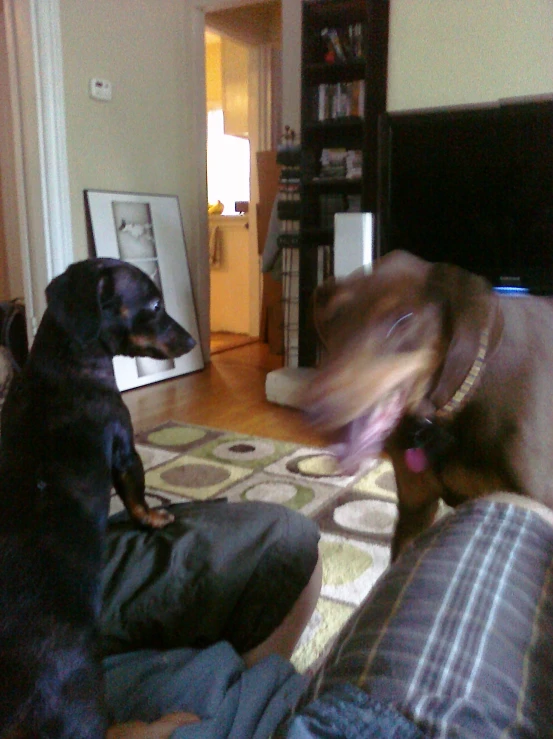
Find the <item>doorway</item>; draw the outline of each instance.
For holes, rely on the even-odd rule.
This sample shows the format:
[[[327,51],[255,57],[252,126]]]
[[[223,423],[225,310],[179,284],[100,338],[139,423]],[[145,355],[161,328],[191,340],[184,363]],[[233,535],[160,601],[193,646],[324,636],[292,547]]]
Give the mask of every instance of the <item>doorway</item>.
[[[267,0],[263,2],[208,12],[205,16],[206,90],[208,129],[208,159],[209,240],[211,304],[210,308],[211,352],[215,353],[259,339],[262,291],[260,256],[263,246],[257,242],[257,205],[258,201],[257,152],[275,147],[280,131],[281,88],[280,84],[281,0]]]

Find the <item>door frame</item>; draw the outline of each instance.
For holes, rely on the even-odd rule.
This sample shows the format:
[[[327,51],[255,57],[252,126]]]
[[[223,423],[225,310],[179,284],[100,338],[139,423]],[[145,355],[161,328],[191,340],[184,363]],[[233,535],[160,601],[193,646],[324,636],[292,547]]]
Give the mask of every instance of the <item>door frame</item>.
[[[0,171],[14,176],[3,178],[3,197],[7,232],[12,235],[21,256],[21,267],[29,338],[33,337],[45,307],[44,289],[50,280],[65,269],[75,258],[72,229],[67,152],[60,11],[60,0],[4,0],[3,6],[6,37],[9,95],[7,103],[10,127],[4,126],[0,132]],[[192,39],[198,61],[197,69],[198,83],[194,102],[198,107],[195,131],[190,132],[196,143],[205,139],[205,67],[202,55],[206,11],[252,4],[259,0],[217,0],[198,7],[195,0],[190,0]],[[196,278],[198,303],[209,296],[209,270],[199,263]],[[205,154],[199,151],[196,160],[198,190],[196,194],[199,203],[205,201]],[[202,234],[207,235],[207,214],[198,209],[189,230],[200,238]],[[209,358],[208,341],[203,340],[204,355]]]
[[[18,241],[20,254],[28,333],[32,338],[45,307],[44,286],[57,274],[64,270],[74,259],[69,193],[59,0],[4,0],[4,22],[6,38],[9,97],[9,126],[3,127],[1,147],[2,170],[14,175],[4,184],[6,230]]]

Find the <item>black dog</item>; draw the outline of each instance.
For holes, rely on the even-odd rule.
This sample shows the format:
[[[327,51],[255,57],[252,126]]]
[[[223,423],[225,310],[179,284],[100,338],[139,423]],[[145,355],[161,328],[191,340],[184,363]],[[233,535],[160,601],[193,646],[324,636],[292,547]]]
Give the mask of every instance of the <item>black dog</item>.
[[[191,351],[196,341],[165,312],[162,297],[153,282],[138,268],[111,258],[77,262],[50,283],[46,291],[47,307],[25,367],[11,387],[3,409],[0,449],[0,694],[0,736],[21,739],[34,737],[103,737],[107,726],[100,669],[96,654],[96,622],[100,607],[99,581],[102,565],[102,549],[112,484],[132,517],[140,524],[159,529],[173,520],[165,510],[150,510],[144,499],[144,469],[134,446],[131,418],[116,385],[111,359],[116,355],[174,358]]]

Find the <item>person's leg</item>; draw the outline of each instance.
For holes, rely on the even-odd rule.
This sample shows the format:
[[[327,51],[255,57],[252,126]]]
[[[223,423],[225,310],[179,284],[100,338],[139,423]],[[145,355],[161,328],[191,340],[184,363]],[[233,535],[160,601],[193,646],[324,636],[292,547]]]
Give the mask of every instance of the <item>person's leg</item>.
[[[280,625],[261,643],[241,656],[249,668],[270,654],[277,654],[287,659],[291,657],[295,647],[299,640],[316,607],[322,584],[322,560],[319,552],[318,560],[310,580]]]
[[[166,649],[181,647],[203,648],[222,640],[228,641],[251,665],[269,652],[288,657],[311,615],[320,591],[319,534],[318,527],[308,518],[283,506],[260,503],[209,502],[170,506],[177,519],[170,526],[154,533],[136,528],[124,515],[112,520],[108,529],[106,561],[103,576],[103,607],[101,621],[103,655],[127,652],[143,648]]]
[[[520,495],[501,499],[485,498],[464,505],[419,536],[388,570],[354,618],[349,622],[298,707],[296,715],[276,736],[290,739],[325,736],[380,737],[408,735],[400,723],[408,721],[415,737],[420,730],[427,737],[461,736],[468,739],[501,737],[507,729],[510,735],[553,736],[549,720],[553,687],[553,536],[550,512],[541,508],[544,515],[520,506]],[[344,733],[334,733],[340,724]]]

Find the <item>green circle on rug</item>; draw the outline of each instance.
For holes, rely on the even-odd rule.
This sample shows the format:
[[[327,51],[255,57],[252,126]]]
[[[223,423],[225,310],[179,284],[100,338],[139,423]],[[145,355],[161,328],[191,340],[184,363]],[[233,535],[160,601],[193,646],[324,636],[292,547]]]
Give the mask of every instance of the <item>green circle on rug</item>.
[[[200,488],[209,487],[221,483],[230,477],[229,471],[221,467],[216,467],[199,463],[197,464],[184,464],[180,466],[170,468],[161,473],[162,480],[171,485],[184,488]]]
[[[181,446],[198,440],[206,436],[206,431],[202,429],[197,429],[189,427],[184,427],[176,426],[159,429],[148,434],[147,440],[151,443],[162,446]]]
[[[325,585],[337,586],[351,583],[359,577],[373,565],[373,558],[369,553],[351,544],[344,542],[321,541],[319,545],[323,560],[323,581]]]
[[[301,474],[307,477],[323,477],[342,476],[338,468],[338,463],[335,457],[330,454],[322,453],[318,454],[294,458],[288,462],[287,467],[290,471]]]
[[[247,488],[242,492],[241,497],[244,500],[270,502],[284,505],[294,510],[299,510],[305,506],[313,500],[314,494],[311,489],[291,483],[280,482],[265,482],[257,483],[252,486]]]

